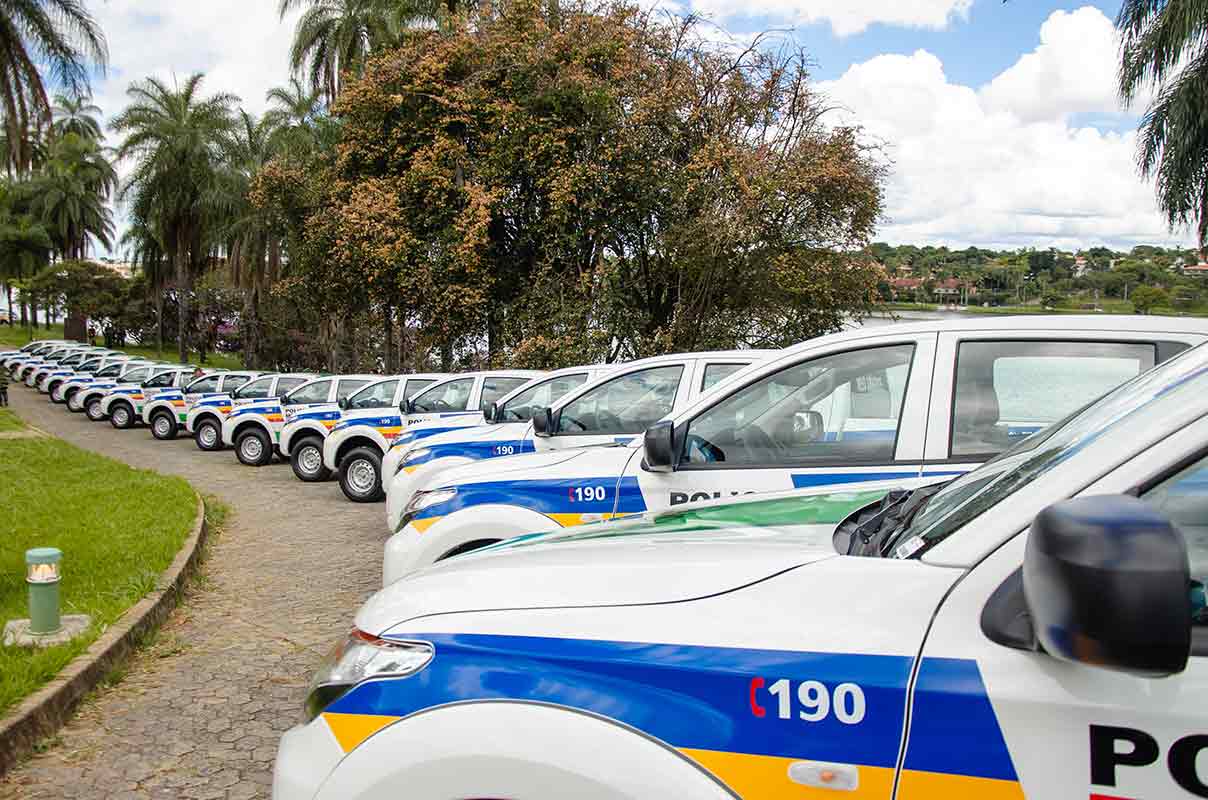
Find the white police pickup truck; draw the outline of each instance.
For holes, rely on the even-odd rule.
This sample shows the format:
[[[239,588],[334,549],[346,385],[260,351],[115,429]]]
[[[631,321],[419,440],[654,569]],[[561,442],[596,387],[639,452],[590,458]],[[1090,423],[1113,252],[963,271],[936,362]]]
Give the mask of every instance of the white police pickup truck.
[[[224,445],[234,445],[239,462],[248,466],[263,466],[271,461],[285,422],[284,409],[292,406],[296,410],[334,402],[336,397],[348,395],[375,379],[375,375],[343,375],[318,377],[314,375],[280,375],[274,394],[265,399],[234,407],[222,422],[222,440]],[[300,385],[289,386],[298,377],[304,379]]]
[[[479,424],[485,408],[533,378],[545,373],[528,370],[489,370],[464,373],[435,382],[417,395],[410,396],[400,409],[388,412],[376,410],[352,411],[342,417],[323,444],[323,467],[336,473],[344,496],[354,502],[373,502],[383,499],[381,466],[383,456],[397,437],[409,431],[411,426],[436,421],[445,429]],[[428,427],[429,431],[442,429]]]
[[[67,409],[74,413],[85,413],[90,421],[99,421],[105,418],[100,403],[107,391],[125,382],[138,383],[149,377],[155,369],[168,368],[169,364],[157,364],[139,359],[131,359],[102,369],[90,377],[84,376],[69,382],[63,388]]]
[[[656,511],[641,519],[596,525],[501,545],[422,570],[380,591],[356,613],[355,626],[313,676],[304,723],[284,734],[275,764],[273,800],[378,800],[468,798],[854,798],[912,800],[943,798],[1208,798],[1208,414],[1208,346],[1168,362],[943,488],[888,494],[882,486],[814,487],[792,496]]]
[[[32,347],[15,352],[5,354],[0,362],[14,380],[18,377],[19,370],[26,364],[39,364],[44,363],[44,357],[56,353],[62,352],[70,348],[77,348],[81,345],[77,342],[55,340],[34,342]]]
[[[86,379],[106,368],[114,365],[137,360],[126,354],[113,354],[109,355],[91,357],[80,364],[68,375],[57,375],[53,374],[46,379],[46,387],[50,401],[57,404],[64,404],[67,400],[67,388],[74,384],[78,386],[79,379]]]
[[[160,393],[181,387],[190,381],[197,368],[189,365],[154,368],[146,378],[138,383],[126,383],[120,384],[107,391],[101,399],[100,406],[101,413],[109,419],[111,425],[117,429],[130,429],[146,420],[145,407]]]
[[[146,405],[144,415],[156,440],[174,440],[183,424],[188,430],[188,421],[195,408],[201,403],[230,408],[230,394],[263,373],[251,371],[223,371],[208,372],[190,380],[185,386],[164,390]]]
[[[397,532],[387,541],[384,574],[387,581],[441,558],[506,537],[711,498],[858,481],[959,474],[1208,335],[1208,321],[1145,317],[1036,316],[1001,319],[967,318],[848,331],[807,341],[735,376],[687,408],[652,426],[631,446],[540,453],[455,468],[432,475],[411,497]],[[575,431],[591,410],[573,403],[537,425],[556,438]]]
[[[41,394],[49,393],[49,384],[52,379],[59,379],[76,374],[80,367],[85,364],[105,356],[116,355],[118,351],[106,350],[99,351],[78,351],[67,356],[57,363],[53,364],[43,364],[33,370],[26,379],[28,385],[34,388]]]
[[[60,346],[69,342],[66,340],[34,340],[18,348],[6,348],[0,349],[0,366],[7,368],[6,362],[11,358],[20,358],[41,350],[55,346]]]
[[[380,378],[364,386],[350,396],[337,398],[335,403],[314,405],[303,409],[290,406],[285,408],[286,423],[281,432],[279,447],[283,457],[288,457],[295,476],[306,482],[326,481],[332,474],[323,464],[323,448],[326,438],[345,413],[351,416],[364,413],[378,415],[390,413],[409,397],[448,375],[421,373]]]
[[[25,360],[15,366],[11,371],[14,379],[33,387],[32,377],[35,371],[43,367],[52,367],[72,355],[95,351],[92,347],[76,344],[61,347],[47,351],[38,357]]]
[[[642,434],[646,427],[667,414],[686,407],[721,381],[775,351],[747,350],[679,354],[644,359],[619,365],[572,390],[538,405],[521,396],[509,400],[508,406],[521,406],[523,422],[513,421],[507,407],[496,413],[496,424],[467,430],[454,430],[419,441],[409,441],[391,450],[395,455],[386,462],[383,474],[387,476],[387,530],[394,532],[416,487],[423,485],[436,472],[481,460],[559,448],[624,443]],[[543,416],[552,405],[555,414],[571,402],[591,412],[582,415],[564,437],[535,437],[532,416]]]
[[[302,377],[270,372],[261,373],[239,386],[240,380],[229,382],[225,379],[218,384],[219,392],[215,394],[204,392],[199,395],[200,399],[187,405],[185,428],[193,437],[197,448],[206,452],[222,451],[225,447],[222,438],[222,423],[233,408],[277,396],[277,390],[287,391],[298,386],[311,376]],[[197,388],[211,388],[215,385],[210,383]]]

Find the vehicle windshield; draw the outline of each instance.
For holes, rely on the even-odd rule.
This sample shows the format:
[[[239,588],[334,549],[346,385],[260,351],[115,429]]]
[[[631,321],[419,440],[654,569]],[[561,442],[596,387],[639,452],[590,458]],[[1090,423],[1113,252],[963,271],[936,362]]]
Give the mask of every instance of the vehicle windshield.
[[[1100,438],[1126,428],[1131,417],[1154,403],[1195,404],[1208,388],[1208,348],[1201,345],[1123,385],[1059,423],[1026,439],[978,468],[951,482],[932,496],[911,520],[887,542],[884,552],[902,558],[917,556],[954,533],[967,523],[1063,463]]]
[[[588,374],[584,372],[561,375],[547,379],[520,392],[501,405],[495,422],[526,422],[530,420],[537,409],[551,406],[564,395],[587,382]]]
[[[475,379],[471,377],[444,382],[431,387],[415,397],[412,402],[416,412],[438,412],[461,411],[465,410],[469,401]]]

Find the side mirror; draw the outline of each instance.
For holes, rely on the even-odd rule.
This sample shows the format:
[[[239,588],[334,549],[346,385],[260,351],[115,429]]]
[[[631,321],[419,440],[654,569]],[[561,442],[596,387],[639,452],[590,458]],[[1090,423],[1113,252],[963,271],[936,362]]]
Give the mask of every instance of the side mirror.
[[[1141,500],[1120,494],[1068,500],[1052,505],[1038,515],[1031,526],[1023,567],[1023,589],[1037,639],[1045,651],[1059,659],[1092,665],[1141,676],[1159,677],[1183,672],[1190,654],[1192,616],[1188,554],[1184,538],[1163,515]]]
[[[400,411],[405,414],[412,414],[416,413],[415,408],[415,402],[411,399],[404,399],[400,404]]]
[[[338,407],[342,410],[347,410],[350,405],[349,398],[345,397],[341,397],[337,399],[337,403]]]
[[[282,406],[289,405],[293,402],[292,401],[287,394],[282,394],[277,398]]]
[[[498,403],[493,401],[484,410],[484,417],[487,423],[494,423],[497,418],[499,410]]]
[[[644,436],[645,464],[646,468],[654,472],[670,473],[676,470],[677,462],[674,445],[674,426],[670,420],[663,420],[652,425],[646,429]]]
[[[553,435],[555,426],[554,417],[552,409],[548,407],[543,407],[537,409],[533,414],[532,419],[534,430],[534,435],[545,438]]]
[[[801,424],[799,440],[804,443],[811,443],[825,439],[825,422],[820,412],[810,410],[803,413],[799,420],[801,420]]]

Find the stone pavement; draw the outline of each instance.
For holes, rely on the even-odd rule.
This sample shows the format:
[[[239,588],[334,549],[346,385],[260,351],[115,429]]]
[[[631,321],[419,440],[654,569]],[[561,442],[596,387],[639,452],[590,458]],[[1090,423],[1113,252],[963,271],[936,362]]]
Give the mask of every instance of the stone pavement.
[[[287,463],[258,468],[240,466],[232,452],[204,453],[187,437],[160,443],[144,428],[122,431],[69,412],[28,388],[15,386],[9,391],[12,409],[26,421],[73,444],[135,465],[185,477],[202,493],[216,495],[232,509],[221,534],[211,539],[209,560],[185,603],[168,620],[154,644],[137,657],[121,682],[86,703],[47,750],[0,779],[0,798],[184,798],[226,800],[269,797],[272,766],[280,733],[300,721],[306,684],[321,657],[351,625],[354,610],[379,584],[385,517],[382,504],[356,505],[345,500],[335,482],[308,484],[297,481]]]

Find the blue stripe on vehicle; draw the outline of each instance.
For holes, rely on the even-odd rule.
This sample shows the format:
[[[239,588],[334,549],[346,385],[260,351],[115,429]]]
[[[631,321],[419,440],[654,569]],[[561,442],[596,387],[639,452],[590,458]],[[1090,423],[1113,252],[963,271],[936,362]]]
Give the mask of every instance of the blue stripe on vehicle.
[[[511,455],[536,452],[534,444],[531,440],[477,440],[476,441],[436,444],[427,446],[429,452],[418,458],[409,459],[406,463],[408,467],[415,466],[440,458],[451,457],[459,457],[480,460]]]
[[[793,474],[791,476],[793,487],[798,489],[837,484],[852,483],[880,480],[888,480],[914,478],[919,476],[920,471],[912,471],[880,472],[832,472]]]
[[[641,513],[647,510],[636,476],[619,478],[619,502],[616,497],[618,478],[614,476],[586,476],[578,478],[502,481],[458,484],[456,494],[446,502],[433,505],[415,514],[418,519],[447,515],[464,508],[487,504],[500,504],[524,507],[545,514],[607,514],[615,512],[619,514]],[[602,499],[596,499],[595,493],[576,493],[575,489],[600,488],[604,489]]]
[[[337,713],[403,716],[450,703],[483,700],[520,700],[575,708],[624,723],[679,748],[848,763],[894,768],[899,750],[907,688],[914,659],[909,656],[789,651],[654,643],[468,634],[399,633],[387,638],[428,641],[437,652],[429,666],[408,678],[371,681],[358,685],[326,710]],[[974,660],[924,659],[914,714],[952,729],[927,729],[912,768],[971,776],[1013,780],[1017,777]],[[865,698],[865,716],[856,724],[843,724],[834,712],[814,723],[797,718],[800,705],[793,693],[788,719],[780,719],[777,700],[767,689],[779,679],[789,679],[792,692],[804,681],[820,681],[832,692],[844,682],[859,686]],[[752,706],[752,695],[765,714],[757,717]]]

